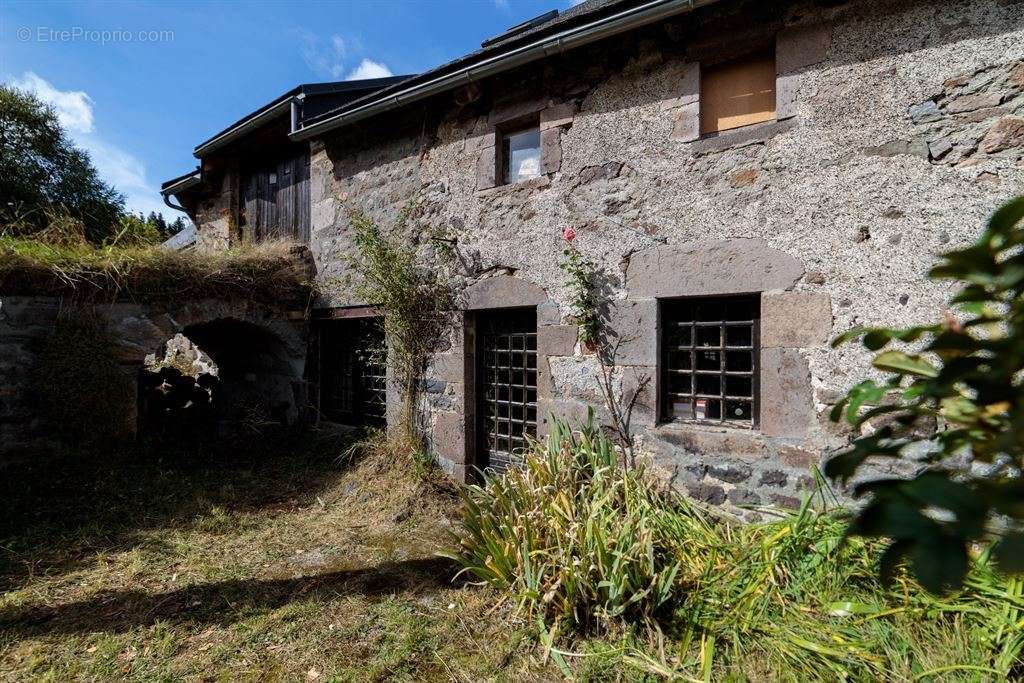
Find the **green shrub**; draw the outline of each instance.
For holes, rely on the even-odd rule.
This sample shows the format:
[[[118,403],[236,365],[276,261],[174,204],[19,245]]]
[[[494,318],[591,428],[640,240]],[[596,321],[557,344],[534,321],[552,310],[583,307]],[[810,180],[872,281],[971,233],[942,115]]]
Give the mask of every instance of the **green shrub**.
[[[448,553],[472,575],[517,603],[520,613],[537,624],[541,642],[567,672],[586,655],[568,659],[562,651],[568,631],[622,632],[624,637],[617,649],[628,663],[649,674],[682,680],[936,680],[940,674],[970,680],[979,676],[1012,677],[1021,673],[1021,654],[1024,649],[1024,580],[999,576],[985,554],[977,557],[962,592],[943,598],[927,593],[903,570],[896,571],[888,587],[878,581],[876,559],[881,541],[845,537],[847,519],[841,512],[829,511],[824,491],[795,511],[775,511],[776,519],[758,524],[740,524],[684,501],[658,486],[645,467],[621,468],[611,443],[589,423],[577,437],[556,420],[548,441],[526,453],[524,467],[467,488],[457,548]]]
[[[686,582],[690,568],[683,566],[669,518],[673,511],[643,467],[626,470],[617,467],[617,454],[609,440],[594,427],[592,418],[576,437],[564,423],[555,422],[545,447],[539,446],[526,456],[524,467],[487,480],[484,486],[470,486],[464,491],[465,511],[459,549],[451,555],[479,580],[509,591],[529,616],[542,616],[545,622],[582,628],[607,626],[622,619],[652,620],[678,586]]]

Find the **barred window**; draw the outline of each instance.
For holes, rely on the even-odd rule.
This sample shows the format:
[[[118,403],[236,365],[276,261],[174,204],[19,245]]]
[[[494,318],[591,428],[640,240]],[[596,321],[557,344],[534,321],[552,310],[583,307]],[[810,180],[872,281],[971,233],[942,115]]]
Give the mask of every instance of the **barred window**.
[[[760,308],[759,295],[667,300],[661,302],[662,354],[662,419],[668,421],[708,422],[747,427],[756,426],[758,411],[758,327]]]
[[[381,320],[376,317],[323,320],[318,324],[319,336],[319,397],[320,411],[326,419],[348,425],[360,425],[383,426],[386,418],[386,348]]]

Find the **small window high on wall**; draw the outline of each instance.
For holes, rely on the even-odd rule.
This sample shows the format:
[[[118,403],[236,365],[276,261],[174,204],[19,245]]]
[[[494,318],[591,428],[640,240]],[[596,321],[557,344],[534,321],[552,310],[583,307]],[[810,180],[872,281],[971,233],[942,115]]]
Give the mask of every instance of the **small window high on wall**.
[[[515,183],[541,176],[541,152],[539,124],[517,129],[502,134],[501,161],[502,166],[501,176],[504,183]]]
[[[760,300],[758,295],[663,300],[660,305],[661,323],[661,417],[664,421],[706,422],[753,428],[757,424],[758,404],[759,327]]]
[[[776,120],[776,67],[774,52],[763,52],[720,64],[701,68],[700,119],[700,133],[704,135]]]

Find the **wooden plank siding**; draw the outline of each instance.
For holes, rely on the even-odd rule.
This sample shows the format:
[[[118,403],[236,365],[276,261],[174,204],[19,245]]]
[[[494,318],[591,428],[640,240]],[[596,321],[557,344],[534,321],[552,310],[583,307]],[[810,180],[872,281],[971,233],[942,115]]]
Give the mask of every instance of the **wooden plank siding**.
[[[241,180],[241,213],[238,226],[256,242],[271,238],[288,238],[307,243],[310,237],[310,207],[309,156],[306,150],[269,163],[250,166],[243,170]]]

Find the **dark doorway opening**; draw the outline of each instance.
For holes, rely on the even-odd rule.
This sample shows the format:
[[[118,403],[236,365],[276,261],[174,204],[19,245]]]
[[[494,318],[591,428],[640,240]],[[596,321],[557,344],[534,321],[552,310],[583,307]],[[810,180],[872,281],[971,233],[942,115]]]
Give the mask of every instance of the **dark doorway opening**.
[[[156,443],[191,446],[215,444],[219,447],[235,448],[244,443],[265,441],[267,437],[282,434],[299,419],[300,398],[296,394],[298,372],[283,341],[274,332],[249,322],[228,317],[186,327],[147,359],[139,377],[139,433],[144,439]]]
[[[386,420],[386,347],[381,319],[377,316],[336,320],[323,320],[318,325],[319,371],[319,411],[324,419],[341,424],[360,427],[384,427]]]
[[[475,464],[479,471],[499,473],[523,462],[522,454],[528,444],[528,439],[537,437],[537,342],[536,309],[531,307],[479,312],[474,319],[475,335],[476,454]]]

